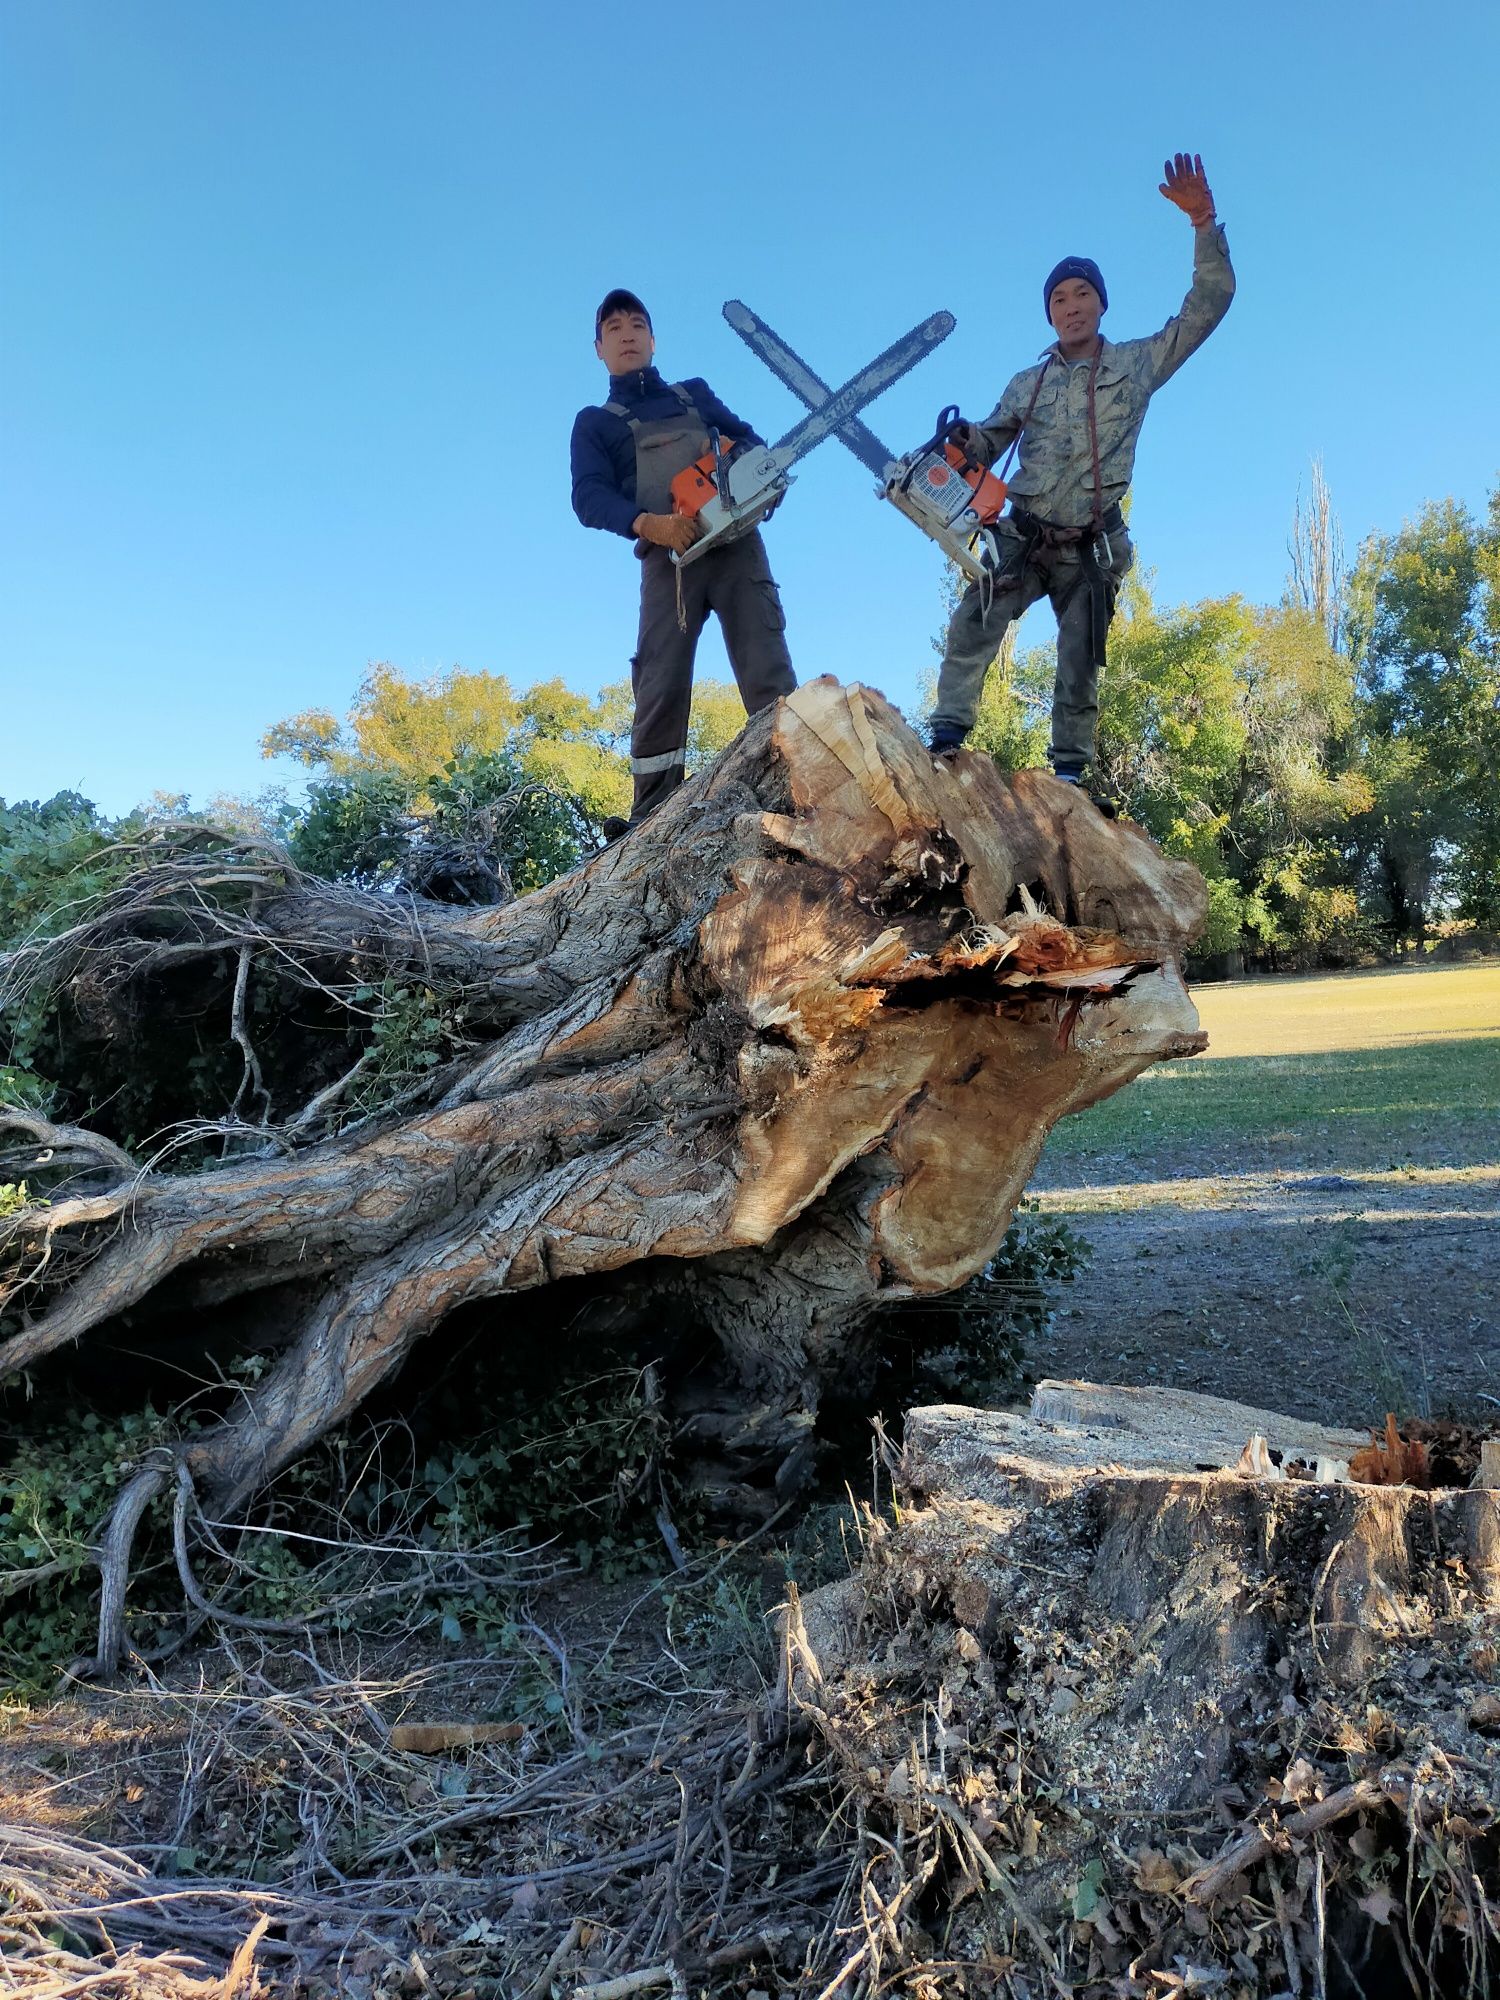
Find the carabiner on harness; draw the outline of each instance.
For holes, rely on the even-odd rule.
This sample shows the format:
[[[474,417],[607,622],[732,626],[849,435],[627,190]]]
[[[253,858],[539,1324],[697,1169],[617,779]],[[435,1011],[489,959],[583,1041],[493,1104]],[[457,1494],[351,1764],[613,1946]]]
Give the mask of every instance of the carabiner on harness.
[[[1001,565],[1001,556],[999,536],[995,525],[980,527],[966,545],[978,560],[981,573],[977,581],[982,623],[987,623],[992,605],[994,592]]]

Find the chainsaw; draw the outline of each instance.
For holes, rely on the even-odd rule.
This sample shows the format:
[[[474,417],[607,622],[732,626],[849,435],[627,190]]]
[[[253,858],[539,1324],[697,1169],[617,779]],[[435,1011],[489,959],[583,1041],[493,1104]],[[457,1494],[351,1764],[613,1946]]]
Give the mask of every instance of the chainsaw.
[[[838,437],[878,479],[877,496],[887,500],[939,545],[972,581],[992,580],[1000,563],[995,527],[1006,498],[1006,484],[978,464],[951,435],[959,420],[956,405],[942,411],[933,437],[914,450],[898,458],[861,422],[837,422]],[[817,375],[749,308],[735,299],[722,308],[730,325],[810,411],[820,415],[830,408],[830,391]]]
[[[833,393],[820,384],[821,395],[809,414],[772,446],[753,445],[710,431],[710,450],[672,480],[673,512],[696,518],[701,535],[687,550],[671,558],[681,566],[754,530],[777,507],[792,482],[791,467],[832,433],[852,424],[857,414],[948,336],[956,323],[951,313],[937,312],[914,328]]]
[[[1003,509],[1007,492],[1006,483],[978,464],[950,434],[962,426],[956,404],[941,411],[933,438],[889,467],[881,493],[926,533],[976,582],[997,572],[1000,554],[993,529]]]

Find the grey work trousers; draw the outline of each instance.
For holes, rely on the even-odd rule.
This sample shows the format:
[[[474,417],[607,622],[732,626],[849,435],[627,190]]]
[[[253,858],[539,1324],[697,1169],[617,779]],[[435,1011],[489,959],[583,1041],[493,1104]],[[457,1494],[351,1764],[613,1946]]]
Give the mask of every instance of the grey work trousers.
[[[683,782],[695,651],[710,611],[719,617],[729,661],[748,714],[752,715],[797,686],[785,639],[785,617],[760,533],[752,532],[677,569],[664,549],[652,546],[642,560],[640,623],[637,650],[631,662],[635,704],[631,740],[634,799],[630,821],[637,823]],[[678,577],[687,631],[681,630],[678,611]]]
[[[1099,670],[1096,659],[1090,591],[1077,546],[1033,546],[1028,560],[1022,534],[1005,519],[998,526],[1003,555],[985,616],[980,585],[971,584],[959,602],[949,625],[932,723],[935,732],[967,732],[975,721],[988,668],[997,656],[1008,628],[1027,608],[1046,594],[1058,619],[1057,662],[1052,715],[1050,760],[1055,771],[1077,777],[1093,759],[1097,726]],[[1124,527],[1110,530],[1108,563],[1100,546],[1100,564],[1108,582],[1108,614],[1112,619],[1116,588],[1133,561],[1133,547]]]

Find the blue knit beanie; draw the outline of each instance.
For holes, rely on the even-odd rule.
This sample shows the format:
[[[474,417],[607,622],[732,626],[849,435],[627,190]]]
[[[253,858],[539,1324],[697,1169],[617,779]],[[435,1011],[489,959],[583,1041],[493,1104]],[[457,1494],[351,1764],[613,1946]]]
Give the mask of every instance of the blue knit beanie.
[[[1092,285],[1099,295],[1102,309],[1108,309],[1108,296],[1100,268],[1092,259],[1074,256],[1062,259],[1051,272],[1045,282],[1043,292],[1044,313],[1050,325],[1050,300],[1053,291],[1059,283],[1071,278],[1082,279]]]

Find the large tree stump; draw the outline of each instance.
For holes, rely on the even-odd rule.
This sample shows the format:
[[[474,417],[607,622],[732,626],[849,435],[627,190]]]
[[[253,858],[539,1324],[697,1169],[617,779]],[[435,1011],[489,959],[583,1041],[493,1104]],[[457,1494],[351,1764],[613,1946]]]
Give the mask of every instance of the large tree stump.
[[[0,1350],[0,1371],[18,1371],[130,1312],[137,1347],[161,1312],[202,1311],[265,1293],[263,1338],[281,1357],[232,1420],[185,1446],[186,1467],[221,1508],[241,1500],[357,1405],[457,1307],[581,1278],[611,1286],[630,1310],[669,1295],[688,1305],[722,1343],[725,1414],[699,1412],[707,1431],[760,1426],[782,1464],[792,1463],[824,1385],[858,1367],[856,1331],[880,1302],[958,1287],[994,1254],[1052,1123],[1203,1041],[1178,968],[1206,908],[1200,876],[1041,771],[1004,778],[983,755],[938,762],[878,694],[821,679],[756,719],[733,747],[632,836],[546,888],[505,907],[468,911],[344,891],[300,876],[276,853],[247,854],[231,879],[256,883],[254,913],[235,930],[200,883],[186,896],[180,870],[112,905],[70,946],[75,979],[149,979],[160,958],[227,948],[276,954],[325,984],[399,974],[462,996],[480,1048],[385,1116],[325,1139],[311,1107],[284,1129],[282,1153],[187,1177],[131,1173],[101,1147],[93,1188],[24,1215],[10,1242],[27,1320]],[[132,1491],[116,1523],[116,1557],[143,1500]]]
[[[1331,1431],[1211,1397],[1044,1381],[1028,1414],[936,1406],[909,1412],[896,1480],[902,1504],[895,1527],[871,1520],[865,1563],[851,1578],[794,1603],[786,1616],[787,1690],[800,1698],[880,1835],[900,1832],[903,1873],[874,1876],[887,1905],[931,1858],[940,1870],[924,1924],[967,1964],[1009,1948],[1040,1975],[1101,1980],[1098,1991],[1150,1992],[1148,1967],[1201,1969],[1180,1991],[1337,1991],[1340,1951],[1376,1992],[1402,1991],[1401,1953],[1418,1969],[1415,1991],[1457,1993],[1500,1941],[1497,1622],[1500,1605],[1500,1491],[1484,1486],[1382,1484],[1393,1462],[1365,1433]],[[1453,1475],[1434,1449],[1422,1474]]]
[[[1100,1618],[1121,1621],[1136,1659],[1134,1709],[1152,1714],[1150,1748],[1180,1798],[1208,1797],[1227,1769],[1247,1669],[1253,1680],[1281,1648],[1275,1635],[1295,1602],[1322,1680],[1345,1689],[1364,1683],[1388,1646],[1430,1634],[1466,1606],[1500,1610],[1500,1494],[1493,1490],[1372,1484],[1350,1478],[1350,1465],[1370,1444],[1369,1434],[1324,1428],[1210,1396],[1044,1381],[1027,1416],[935,1406],[911,1413],[902,1477],[916,1496],[999,1510],[1016,1525],[1037,1511],[1052,1530],[1086,1512],[1092,1560],[1086,1591]],[[978,1605],[979,1571],[969,1566],[956,1587],[965,1607]],[[976,1621],[992,1627],[1003,1606],[987,1596]],[[1185,1693],[1183,1703],[1161,1698],[1171,1682]],[[1158,1633],[1166,1644],[1158,1654],[1141,1637]],[[1215,1697],[1232,1689],[1235,1698],[1219,1709]]]

